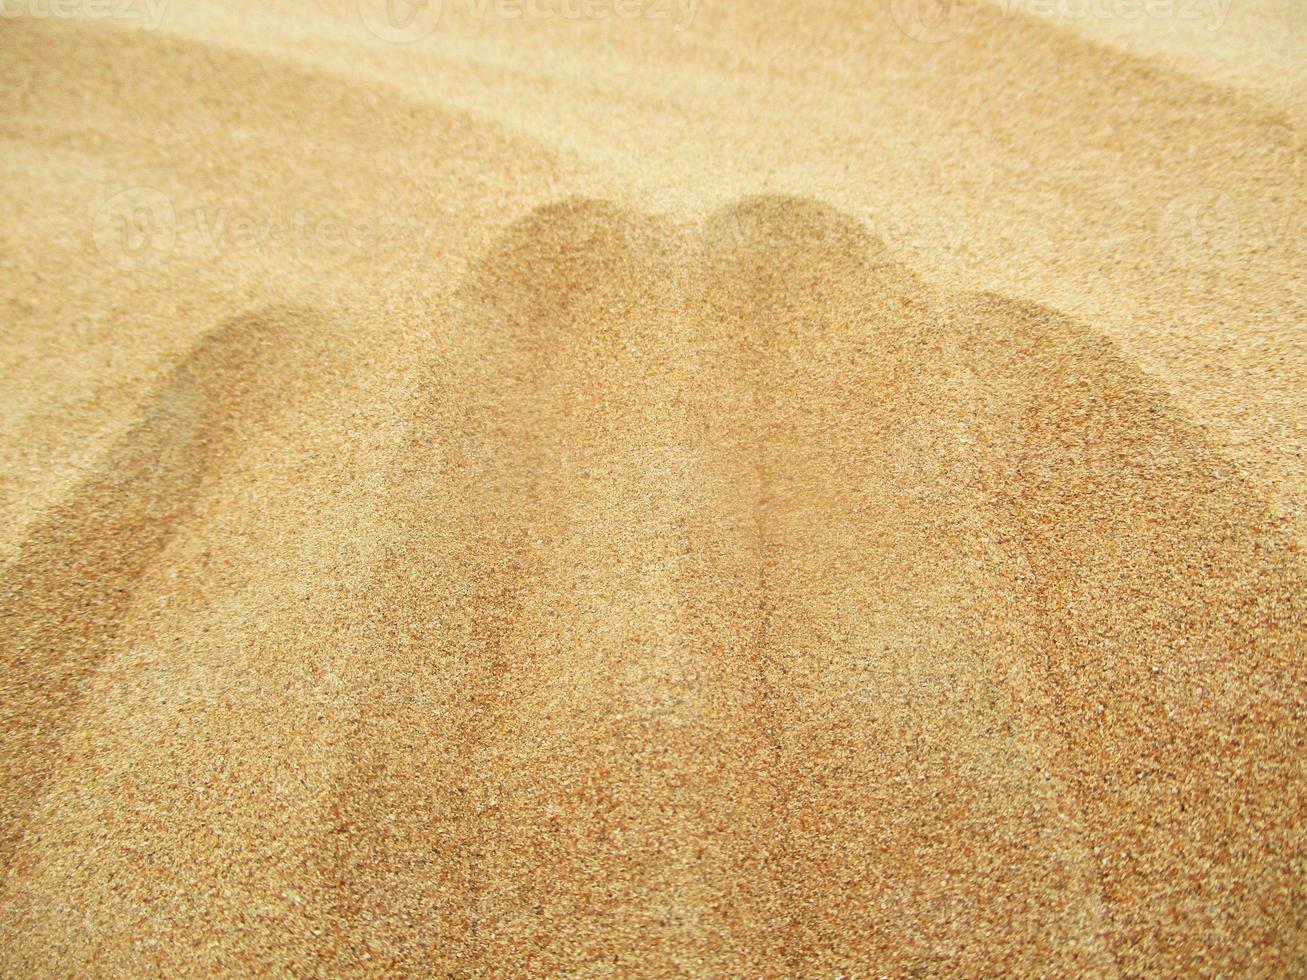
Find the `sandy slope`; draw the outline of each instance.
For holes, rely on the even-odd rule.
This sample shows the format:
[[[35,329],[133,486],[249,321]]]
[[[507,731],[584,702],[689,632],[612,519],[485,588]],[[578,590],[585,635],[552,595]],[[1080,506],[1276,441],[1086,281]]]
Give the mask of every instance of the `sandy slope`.
[[[7,974],[294,972],[856,975],[934,972],[1285,974],[1307,970],[1304,815],[1304,378],[1301,93],[1283,82],[1297,60],[1260,45],[1304,25],[1277,4],[1235,8],[1211,39],[1166,19],[1060,24],[977,7],[958,36],[928,45],[901,30],[887,6],[702,5],[684,31],[660,20],[479,19],[451,1],[437,30],[410,45],[385,44],[364,28],[355,5],[177,3],[159,28],[29,16],[0,21],[0,51],[17,84],[4,119],[0,485],[0,969]]]

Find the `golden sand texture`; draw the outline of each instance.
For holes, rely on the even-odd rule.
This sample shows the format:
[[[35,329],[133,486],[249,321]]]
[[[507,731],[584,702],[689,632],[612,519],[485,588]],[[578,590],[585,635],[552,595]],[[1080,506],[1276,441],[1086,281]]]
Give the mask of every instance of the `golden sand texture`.
[[[17,976],[276,975],[1295,975],[1307,971],[1304,708],[1307,348],[1304,344],[1301,91],[1283,83],[1297,60],[1268,43],[1303,37],[1307,16],[1271,2],[1233,6],[1210,38],[1160,16],[1067,24],[989,5],[915,22],[896,4],[702,4],[690,18],[505,17],[446,0],[439,24],[401,44],[377,36],[374,6],[173,2],[156,28],[90,16],[0,20],[0,54],[18,81],[4,119],[0,474],[0,974]]]

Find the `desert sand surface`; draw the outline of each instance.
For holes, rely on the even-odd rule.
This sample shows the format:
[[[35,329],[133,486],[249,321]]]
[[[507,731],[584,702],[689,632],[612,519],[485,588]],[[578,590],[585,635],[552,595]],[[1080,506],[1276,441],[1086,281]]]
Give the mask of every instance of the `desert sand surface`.
[[[417,7],[356,0],[8,0],[0,27],[5,83],[0,183],[0,972],[7,976],[928,976],[1286,976],[1307,973],[1307,575],[1307,259],[1304,233],[1307,9],[1295,0],[964,4],[446,0]]]

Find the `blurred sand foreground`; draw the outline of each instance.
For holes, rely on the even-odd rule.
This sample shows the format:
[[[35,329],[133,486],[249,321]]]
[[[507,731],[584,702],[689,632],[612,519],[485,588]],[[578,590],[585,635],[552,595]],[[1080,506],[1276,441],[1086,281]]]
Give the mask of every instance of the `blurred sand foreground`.
[[[1307,9],[1295,0],[1210,4],[620,3],[561,4],[326,2],[7,0],[0,26],[5,92],[0,269],[0,972],[10,976],[279,974],[700,975],[1287,975],[1307,971],[1303,764],[1307,403],[1303,150]]]

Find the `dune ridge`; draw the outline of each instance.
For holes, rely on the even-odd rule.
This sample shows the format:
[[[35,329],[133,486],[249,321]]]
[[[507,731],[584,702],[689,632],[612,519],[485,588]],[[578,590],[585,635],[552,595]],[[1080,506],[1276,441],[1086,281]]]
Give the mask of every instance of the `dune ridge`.
[[[5,673],[0,751],[8,761],[0,787],[5,829],[0,854],[8,858],[34,796],[38,796],[70,716],[74,716],[88,675],[94,672],[112,645],[119,620],[130,611],[136,582],[194,506],[212,471],[222,472],[246,428],[271,411],[268,369],[290,340],[282,311],[271,311],[223,323],[206,335],[175,369],[141,420],[23,542],[17,555],[0,570],[0,617],[7,623],[0,654]]]
[[[29,760],[5,776],[4,970],[113,970],[473,973],[932,972],[1292,972],[1303,967],[1301,811],[1303,570],[1290,534],[1162,387],[1095,332],[1044,306],[929,286],[858,221],[810,198],[747,197],[689,228],[609,202],[575,197],[541,207],[511,226],[424,315],[437,326],[408,396],[368,389],[400,422],[383,434],[296,428],[260,443],[249,428],[293,407],[328,418],[343,412],[335,390],[317,390],[349,325],[277,310],[235,319],[205,335],[102,470],[49,516],[6,569],[6,758]],[[162,547],[228,549],[241,563],[242,581],[175,615],[176,653],[203,663],[232,646],[261,648],[198,725],[185,698],[157,706],[164,727],[85,698],[86,680],[163,628],[146,617]],[[325,486],[347,481],[339,452],[379,474],[341,498],[258,489],[287,447],[312,459]],[[366,540],[344,581],[296,581],[276,550],[312,534],[325,569],[345,567],[339,544]],[[299,521],[269,540],[226,545],[208,530],[272,491],[270,522]],[[181,785],[229,787],[178,811]],[[270,588],[291,593],[247,618],[240,607]],[[80,908],[76,930],[57,910]]]

